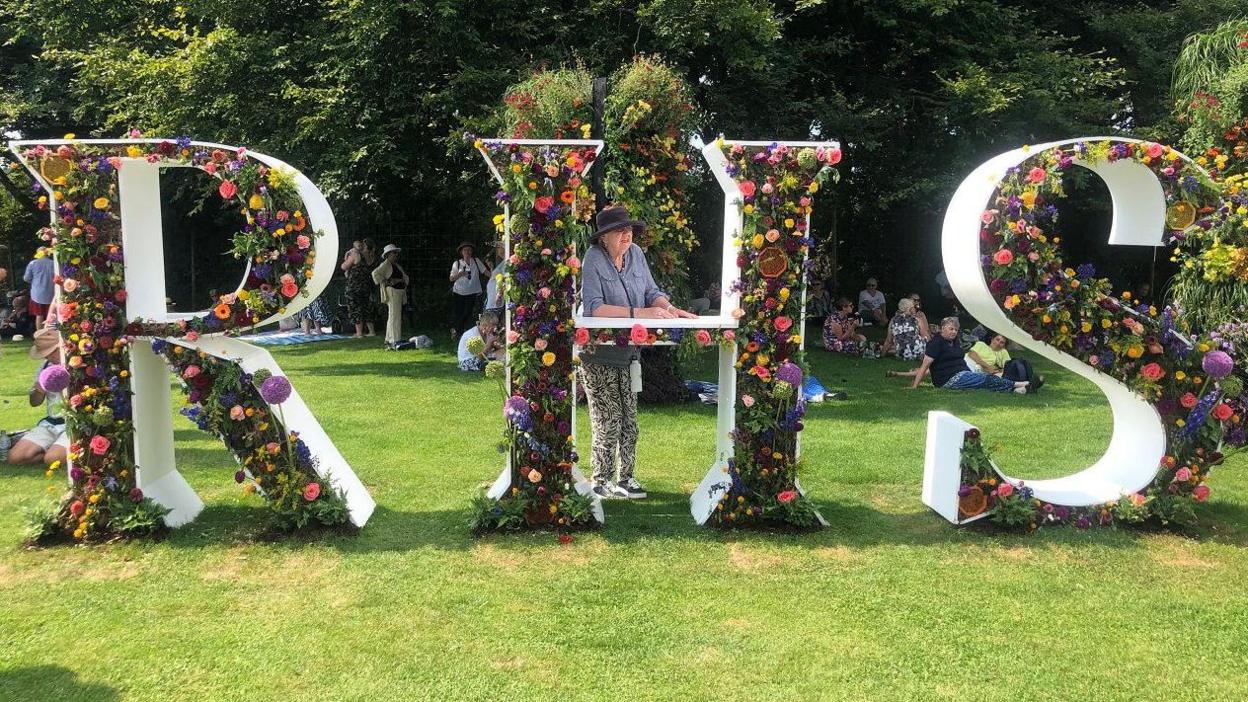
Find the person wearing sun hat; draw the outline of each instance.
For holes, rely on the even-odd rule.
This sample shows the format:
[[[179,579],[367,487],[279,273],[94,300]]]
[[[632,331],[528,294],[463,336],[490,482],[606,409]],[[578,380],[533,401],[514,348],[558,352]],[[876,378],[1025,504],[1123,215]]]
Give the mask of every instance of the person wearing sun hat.
[[[632,377],[640,378],[639,350],[634,346],[597,345],[585,349],[577,372],[588,400],[592,431],[593,491],[601,498],[643,499],[647,494],[634,475],[638,434],[636,397]],[[645,222],[630,219],[629,211],[621,205],[609,205],[598,213],[594,232],[582,263],[581,297],[583,314],[592,317],[632,318],[643,320],[697,318],[692,313],[676,308],[655,282],[641,249],[633,241],[634,234],[644,230]]]
[[[40,375],[44,369],[58,362],[60,355],[60,337],[57,328],[45,327],[33,333],[30,358],[45,361],[36,372],[34,380],[27,396],[31,407],[45,404],[45,417],[14,441],[6,434],[0,436],[0,453],[4,454],[4,461],[12,465],[47,464],[65,459],[69,443],[64,419],[61,415],[61,392],[46,392],[40,385]]]
[[[386,349],[392,349],[403,340],[402,333],[402,312],[406,299],[406,289],[410,281],[408,276],[397,262],[398,255],[401,249],[392,243],[383,248],[381,262],[372,272],[372,279],[380,288],[382,302],[387,306],[388,314],[385,338]]]
[[[462,241],[457,248],[459,257],[452,264],[449,279],[452,284],[451,335],[453,340],[457,340],[459,334],[468,329],[471,324],[480,297],[483,291],[483,281],[490,272],[481,260],[475,257],[474,245],[468,241]]]

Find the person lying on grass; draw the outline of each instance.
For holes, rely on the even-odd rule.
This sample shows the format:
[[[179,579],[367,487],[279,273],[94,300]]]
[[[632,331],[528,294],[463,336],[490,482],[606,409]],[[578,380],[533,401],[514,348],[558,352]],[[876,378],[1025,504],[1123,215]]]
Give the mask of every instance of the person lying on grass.
[[[952,390],[984,389],[996,392],[1014,392],[1026,395],[1032,383],[1026,381],[1013,381],[984,372],[970,370],[961,347],[958,342],[960,323],[956,317],[946,317],[941,323],[939,333],[927,345],[921,365],[915,374],[911,389],[918,388],[925,374],[930,370],[934,386]]]

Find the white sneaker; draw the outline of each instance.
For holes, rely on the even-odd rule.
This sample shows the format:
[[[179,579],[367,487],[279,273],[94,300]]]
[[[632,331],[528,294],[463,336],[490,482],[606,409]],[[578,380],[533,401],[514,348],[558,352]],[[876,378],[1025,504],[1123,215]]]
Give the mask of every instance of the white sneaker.
[[[634,477],[627,480],[614,487],[616,490],[620,491],[625,499],[643,499],[647,497],[646,491]]]

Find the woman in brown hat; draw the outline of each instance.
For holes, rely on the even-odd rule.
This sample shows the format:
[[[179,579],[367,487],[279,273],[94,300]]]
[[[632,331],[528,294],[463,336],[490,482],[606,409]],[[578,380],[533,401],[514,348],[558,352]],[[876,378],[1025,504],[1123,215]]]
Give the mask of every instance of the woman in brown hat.
[[[21,434],[17,441],[9,445],[10,439],[7,435],[0,435],[0,452],[7,453],[4,460],[11,465],[48,464],[65,459],[69,443],[64,420],[60,412],[61,393],[46,393],[39,384],[39,374],[43,369],[59,360],[60,350],[60,339],[58,330],[50,327],[44,327],[34,333],[30,357],[44,362],[37,371],[28,395],[29,402],[32,407],[45,404],[45,416],[31,429]]]
[[[469,241],[463,241],[457,249],[459,256],[452,265],[449,278],[452,285],[451,335],[453,340],[458,338],[459,334],[471,327],[479,298],[483,291],[483,283],[490,270],[475,256],[474,247]]]
[[[647,493],[634,476],[636,445],[638,437],[636,392],[633,378],[640,382],[639,352],[636,346],[600,345],[588,348],[580,357],[579,378],[586,391],[592,430],[593,491],[601,498],[643,499]],[[632,220],[625,206],[613,205],[605,208],[597,215],[596,226],[582,264],[582,311],[585,316],[658,320],[680,318],[697,318],[694,314],[677,308],[669,302],[667,294],[657,287],[640,246],[633,243],[634,234],[644,229],[645,222]],[[618,478],[614,479],[618,453]]]

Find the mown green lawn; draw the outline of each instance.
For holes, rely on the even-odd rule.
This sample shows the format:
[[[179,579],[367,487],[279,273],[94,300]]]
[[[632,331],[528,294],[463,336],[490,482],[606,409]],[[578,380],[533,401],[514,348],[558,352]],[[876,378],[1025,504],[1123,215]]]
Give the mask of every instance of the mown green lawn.
[[[378,512],[359,535],[268,540],[265,509],[232,482],[233,462],[218,443],[176,418],[179,468],[208,504],[200,518],[162,542],[28,550],[21,547],[22,508],[54,484],[37,469],[0,467],[0,700],[656,700],[1243,700],[1248,686],[1248,474],[1243,457],[1232,457],[1212,479],[1213,494],[1195,534],[1056,528],[1027,536],[954,529],[920,503],[925,413],[945,408],[981,426],[1004,469],[1040,477],[1088,465],[1108,442],[1109,412],[1092,386],[1047,366],[1047,390],[1034,397],[904,390],[902,381],[884,379],[884,371],[904,364],[810,355],[823,383],[850,391],[850,401],[812,406],[804,438],[806,487],[832,526],[811,535],[724,533],[692,525],[686,496],[707,469],[713,449],[714,409],[695,405],[643,408],[639,474],[652,494],[642,503],[608,503],[606,528],[562,546],[549,534],[473,538],[468,531],[468,498],[479,483],[495,478],[501,461],[493,446],[502,423],[496,386],[459,373],[448,350],[384,353],[373,343],[342,341],[273,352],[378,501]],[[19,428],[38,416],[23,397],[34,370],[21,345],[6,344],[0,366],[0,427]],[[583,412],[579,440],[589,441]]]

